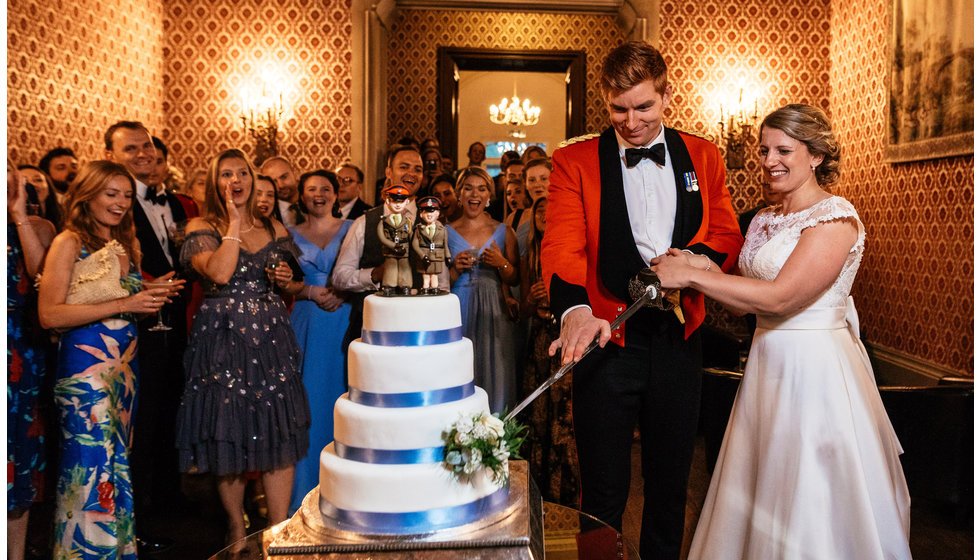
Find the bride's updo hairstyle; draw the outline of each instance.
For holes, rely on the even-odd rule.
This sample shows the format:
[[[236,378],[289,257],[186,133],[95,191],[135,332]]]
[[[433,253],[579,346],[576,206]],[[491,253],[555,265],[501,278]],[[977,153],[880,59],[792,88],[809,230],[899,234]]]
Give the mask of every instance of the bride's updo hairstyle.
[[[780,108],[766,116],[760,127],[760,140],[762,128],[767,127],[780,130],[792,138],[806,145],[810,154],[816,156],[823,155],[823,160],[814,171],[815,177],[820,187],[835,184],[839,178],[840,145],[833,132],[827,115],[819,108],[803,104],[790,104]]]

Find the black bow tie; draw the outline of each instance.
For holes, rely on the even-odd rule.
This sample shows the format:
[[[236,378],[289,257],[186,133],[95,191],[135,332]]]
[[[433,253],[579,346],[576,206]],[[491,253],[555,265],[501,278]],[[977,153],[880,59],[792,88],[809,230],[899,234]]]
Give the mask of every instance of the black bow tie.
[[[661,166],[665,165],[665,144],[659,143],[649,148],[628,148],[625,150],[626,164],[628,168],[634,167],[644,158],[649,158]]]
[[[145,194],[144,199],[154,204],[162,205],[166,205],[167,201],[167,197],[165,192],[157,194],[156,189],[152,190],[148,188]]]

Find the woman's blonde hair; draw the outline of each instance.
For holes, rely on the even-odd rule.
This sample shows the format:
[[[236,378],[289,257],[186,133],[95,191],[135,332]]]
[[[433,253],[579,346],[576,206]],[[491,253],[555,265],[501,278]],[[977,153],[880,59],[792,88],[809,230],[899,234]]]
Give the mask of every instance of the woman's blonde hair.
[[[819,186],[833,185],[839,178],[839,162],[841,154],[840,145],[833,132],[829,119],[824,111],[816,107],[803,104],[788,104],[774,111],[765,117],[760,127],[760,141],[762,129],[766,127],[780,130],[792,138],[804,144],[811,155],[823,156],[823,160],[813,171]]]
[[[220,153],[211,160],[207,171],[205,205],[202,215],[215,229],[222,230],[228,225],[229,219],[224,194],[218,184],[220,163],[225,160],[236,158],[243,160],[246,164],[251,180],[251,184],[246,206],[248,214],[260,220],[264,228],[268,230],[272,229],[271,221],[267,218],[258,216],[255,206],[255,185],[257,178],[254,168],[240,149],[229,149]]]
[[[117,176],[126,178],[132,188],[132,203],[136,204],[136,181],[125,167],[117,163],[103,160],[97,160],[85,164],[67,190],[63,206],[64,212],[63,229],[76,233],[85,247],[92,251],[100,250],[108,240],[97,237],[95,219],[89,207],[89,202],[97,197],[107,186],[110,180]],[[110,239],[115,239],[124,247],[131,262],[138,266],[141,259],[141,253],[137,246],[136,235],[133,219],[132,205],[117,226],[110,227]]]
[[[475,176],[485,181],[489,189],[490,195],[490,200],[494,200],[496,197],[496,190],[494,181],[486,170],[480,167],[475,166],[471,166],[464,169],[460,174],[458,178],[454,189],[458,198],[460,195],[461,187],[466,179],[472,176]]]

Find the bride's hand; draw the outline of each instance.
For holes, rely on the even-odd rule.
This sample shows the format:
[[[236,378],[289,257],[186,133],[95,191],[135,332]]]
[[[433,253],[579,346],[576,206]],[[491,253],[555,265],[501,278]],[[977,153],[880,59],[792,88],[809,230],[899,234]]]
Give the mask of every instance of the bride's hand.
[[[667,254],[661,255],[652,259],[650,268],[657,274],[663,288],[668,289],[679,289],[688,287],[690,284],[690,273],[697,269],[689,263],[688,254],[672,248]]]

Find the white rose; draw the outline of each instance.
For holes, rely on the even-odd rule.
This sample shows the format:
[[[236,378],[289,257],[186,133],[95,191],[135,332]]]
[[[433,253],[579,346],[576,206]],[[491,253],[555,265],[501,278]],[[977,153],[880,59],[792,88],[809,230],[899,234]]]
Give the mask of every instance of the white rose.
[[[490,415],[484,415],[479,422],[498,437],[503,437],[505,433],[504,428],[504,422],[497,417]]]

